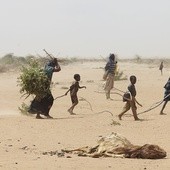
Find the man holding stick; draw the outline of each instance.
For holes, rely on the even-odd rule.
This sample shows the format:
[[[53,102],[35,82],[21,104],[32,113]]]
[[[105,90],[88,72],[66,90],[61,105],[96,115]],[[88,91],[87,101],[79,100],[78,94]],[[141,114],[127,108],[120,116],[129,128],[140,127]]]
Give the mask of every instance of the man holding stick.
[[[50,56],[52,55],[50,55],[44,50],[48,55],[49,55],[51,59],[45,66],[44,71],[48,78],[49,83],[48,81],[47,85],[48,86],[44,88],[48,89],[48,91],[44,97],[40,99],[36,99],[38,98],[36,96],[33,101],[32,100],[31,105],[29,111],[31,113],[35,113],[37,114],[36,118],[38,119],[42,119],[43,118],[39,115],[41,114],[47,117],[48,118],[53,118],[53,117],[49,115],[49,112],[53,104],[54,99],[51,92],[50,87],[49,87],[51,83],[53,74],[55,72],[59,72],[61,69],[59,64],[58,63],[57,58],[54,58]]]
[[[106,79],[106,82],[104,90],[105,90],[106,94],[106,99],[110,99],[110,94],[111,90],[114,86],[114,80],[116,68],[115,56],[114,54],[110,54],[109,60],[106,65],[105,67],[106,77],[105,75]]]

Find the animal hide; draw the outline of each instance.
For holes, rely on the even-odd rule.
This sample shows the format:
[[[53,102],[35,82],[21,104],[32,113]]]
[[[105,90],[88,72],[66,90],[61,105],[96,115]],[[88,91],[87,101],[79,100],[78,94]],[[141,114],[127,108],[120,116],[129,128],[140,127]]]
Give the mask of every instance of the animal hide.
[[[131,143],[131,142],[121,135],[116,133],[112,133],[111,135],[104,137],[99,140],[97,145],[93,147],[90,147],[88,146],[72,150],[62,150],[63,152],[68,153],[73,153],[78,155],[79,156],[87,156],[95,158],[102,157],[118,157],[133,158],[152,159],[160,159],[166,157],[166,152],[161,148],[158,145],[146,144],[142,146],[136,146],[132,144]]]

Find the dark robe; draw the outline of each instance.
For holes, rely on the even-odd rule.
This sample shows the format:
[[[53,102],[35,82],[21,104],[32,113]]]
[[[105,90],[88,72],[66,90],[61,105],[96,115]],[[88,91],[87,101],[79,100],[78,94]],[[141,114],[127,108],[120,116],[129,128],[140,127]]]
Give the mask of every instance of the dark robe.
[[[39,113],[46,116],[49,116],[49,112],[51,107],[52,107],[54,99],[51,93],[48,94],[40,100],[39,100],[35,97],[33,101],[32,101],[28,112],[33,113],[31,114],[35,114]]]

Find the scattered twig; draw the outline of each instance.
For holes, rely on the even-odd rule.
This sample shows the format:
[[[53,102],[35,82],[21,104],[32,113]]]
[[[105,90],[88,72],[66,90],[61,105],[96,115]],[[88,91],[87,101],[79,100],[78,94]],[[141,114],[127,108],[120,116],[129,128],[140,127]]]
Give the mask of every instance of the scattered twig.
[[[92,106],[91,103],[84,98],[82,97],[79,97],[84,100],[82,101],[86,101],[89,105],[92,112],[93,112]]]
[[[113,87],[114,89],[120,92],[125,93],[125,92],[117,88]]]
[[[55,100],[59,98],[61,98],[67,95],[64,95],[66,94],[62,95],[61,95],[53,99]]]
[[[169,94],[166,96],[165,97],[162,101],[156,103],[157,105],[150,108],[142,112],[138,113],[139,114],[145,113],[150,111],[156,108],[161,105],[164,101],[164,99],[165,99],[170,96],[170,94]]]
[[[154,107],[151,107],[148,109],[144,111],[138,113],[137,115],[145,113],[150,111],[156,108],[161,105],[164,101],[164,99],[165,99],[170,96],[170,94],[166,95],[168,96],[165,96],[163,100],[159,102],[158,103],[157,101],[155,106],[151,105]],[[134,115],[130,115],[128,116],[132,116]]]
[[[52,59],[54,59],[54,57],[49,54],[45,49],[42,50]]]
[[[107,110],[103,110],[105,111],[98,112],[93,114],[100,114],[106,112],[111,114],[112,117],[114,115],[109,111]]]
[[[23,95],[21,95],[20,99],[21,98],[27,94],[28,93],[24,93]],[[29,93],[28,96],[25,97],[25,99],[29,97],[30,95]]]
[[[83,101],[86,101],[90,106],[91,110],[93,113],[93,115],[97,114],[101,114],[102,113],[107,112],[111,114],[112,117],[113,115],[110,111],[106,110],[100,112],[94,113],[94,111],[93,111],[91,103],[84,98],[82,97],[79,98],[83,99]]]

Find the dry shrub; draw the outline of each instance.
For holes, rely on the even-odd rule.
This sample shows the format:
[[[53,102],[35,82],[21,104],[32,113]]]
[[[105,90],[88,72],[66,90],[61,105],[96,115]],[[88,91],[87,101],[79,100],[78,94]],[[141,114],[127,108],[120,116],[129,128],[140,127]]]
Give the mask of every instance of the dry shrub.
[[[2,65],[0,65],[0,73],[3,73],[9,70],[8,69],[6,66]]]
[[[116,73],[114,79],[116,81],[123,80],[127,80],[127,76],[124,75],[123,71],[118,71],[120,70],[116,71]]]
[[[30,95],[34,95],[38,98],[40,99],[44,97],[46,94],[50,92],[50,80],[49,82],[48,78],[41,67],[40,66],[36,60],[32,60],[29,64],[29,66],[27,67],[24,66],[22,67],[20,76],[18,78],[18,85],[21,87],[20,92],[20,93],[26,95],[27,93],[28,97]]]

